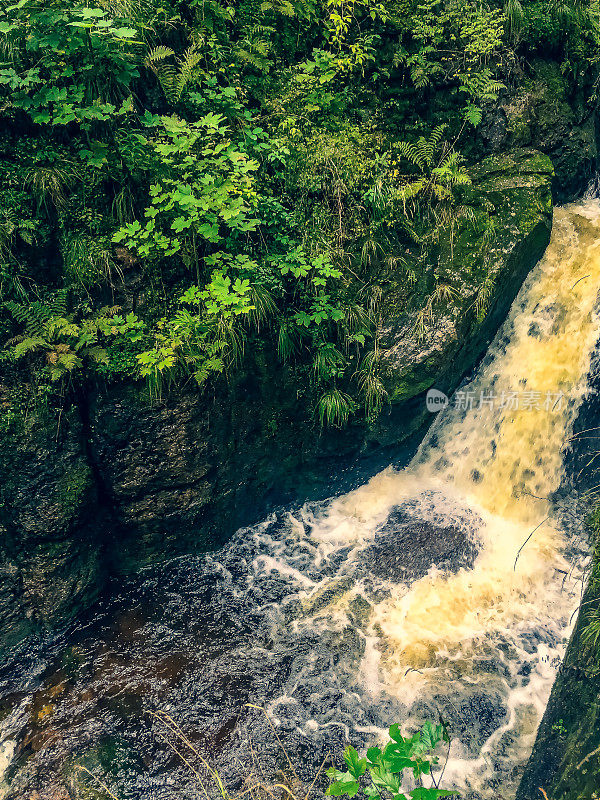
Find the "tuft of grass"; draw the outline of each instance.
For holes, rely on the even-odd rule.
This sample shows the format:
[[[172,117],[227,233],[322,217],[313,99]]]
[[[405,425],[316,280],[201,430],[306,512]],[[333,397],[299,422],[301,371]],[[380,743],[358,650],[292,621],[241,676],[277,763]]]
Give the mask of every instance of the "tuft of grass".
[[[257,331],[260,331],[261,326],[268,326],[271,320],[275,318],[277,313],[277,307],[272,293],[264,287],[259,285],[251,286],[250,297],[252,306],[249,315],[249,319],[253,328]]]
[[[164,711],[148,712],[151,717],[162,727],[158,734],[171,750],[189,770],[196,780],[202,796],[207,800],[211,800],[215,791],[222,800],[241,800],[245,798],[252,800],[309,800],[319,778],[324,772],[325,766],[332,753],[327,753],[315,774],[313,779],[306,792],[301,788],[303,785],[288,752],[267,712],[263,707],[248,703],[246,707],[254,709],[263,714],[283,754],[288,770],[280,780],[268,780],[261,766],[255,750],[250,743],[251,763],[250,768],[239,765],[244,774],[243,789],[234,793],[230,792],[218,771],[202,755],[197,748],[186,736],[176,721]]]
[[[312,367],[316,381],[319,382],[329,379],[337,373],[342,371],[346,363],[346,359],[333,343],[324,343],[317,348]]]
[[[334,767],[331,751],[327,752],[316,770],[308,787],[300,778],[296,767],[270,716],[264,707],[246,702],[245,707],[256,711],[263,715],[282,753],[285,765],[272,780],[267,777],[250,738],[249,744],[250,764],[239,763],[239,774],[242,778],[241,788],[231,792],[221,775],[190,740],[173,717],[163,710],[146,712],[158,726],[156,731],[161,740],[187,769],[198,787],[198,798],[222,800],[310,800],[322,776],[329,777],[329,785],[323,794],[327,796],[344,796],[353,797],[359,792],[372,800],[381,800],[391,794],[392,798],[410,800],[405,794],[401,794],[402,775],[404,771],[410,772],[418,785],[410,793],[412,800],[438,800],[444,797],[460,797],[456,789],[440,789],[450,750],[450,740],[445,723],[425,722],[422,728],[411,736],[403,736],[398,723],[389,727],[390,739],[383,748],[369,747],[366,757],[360,758],[356,750],[349,744],[344,751],[343,759],[349,771],[344,773]],[[111,800],[119,800],[118,796],[98,777],[86,767],[79,765],[75,768],[87,774],[98,788]],[[447,743],[447,752],[443,765],[435,752],[441,742]],[[429,776],[431,787],[425,788],[422,776]],[[440,765],[438,777],[433,775],[433,768]],[[329,761],[333,765],[328,769],[324,769]]]
[[[300,335],[297,327],[291,320],[283,320],[280,325],[278,334],[277,349],[278,355],[282,362],[288,362],[291,357],[297,353],[300,343]]]
[[[336,427],[341,428],[345,426],[356,407],[354,402],[350,395],[335,387],[327,390],[323,393],[317,402],[316,409],[316,414],[320,424],[323,427]]]
[[[147,711],[148,715],[159,725],[158,736],[185,767],[194,778],[201,798],[212,800],[216,797],[226,800],[310,800],[319,779],[324,773],[326,764],[331,758],[331,752],[326,753],[307,790],[298,776],[297,770],[269,715],[263,707],[249,703],[245,706],[263,713],[283,755],[288,769],[281,771],[277,779],[269,780],[266,776],[254,747],[250,744],[251,762],[249,766],[240,764],[240,770],[243,775],[243,788],[232,793],[217,769],[212,766],[185,734],[173,717],[163,710]],[[111,800],[121,800],[100,778],[87,768],[77,764],[76,769],[86,774],[94,783],[95,791],[102,792]]]
[[[381,377],[379,349],[376,346],[375,349],[366,354],[354,376],[358,384],[359,394],[363,402],[367,419],[372,419],[378,416],[385,402],[389,400],[389,396]]]

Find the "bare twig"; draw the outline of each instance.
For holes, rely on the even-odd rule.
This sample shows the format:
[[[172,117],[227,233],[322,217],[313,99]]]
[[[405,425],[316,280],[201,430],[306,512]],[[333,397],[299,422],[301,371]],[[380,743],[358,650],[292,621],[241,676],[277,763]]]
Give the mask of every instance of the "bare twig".
[[[519,549],[516,556],[513,568],[515,572],[518,559],[522,551],[528,542],[539,528],[550,518],[547,516],[535,527],[527,537]]]
[[[308,800],[310,794],[316,782],[320,775],[327,760],[331,756],[331,752],[327,752],[317,772],[304,797],[304,800]]]

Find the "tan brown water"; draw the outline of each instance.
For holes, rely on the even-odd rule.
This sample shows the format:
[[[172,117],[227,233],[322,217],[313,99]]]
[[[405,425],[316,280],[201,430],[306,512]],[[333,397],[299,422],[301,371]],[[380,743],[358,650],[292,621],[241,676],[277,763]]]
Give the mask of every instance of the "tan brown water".
[[[440,649],[453,651],[476,638],[566,603],[570,607],[563,588],[565,533],[553,516],[551,498],[563,478],[563,454],[569,443],[573,422],[586,389],[591,356],[600,332],[595,310],[600,277],[600,214],[595,200],[556,210],[551,245],[520,295],[500,338],[495,342],[477,379],[467,387],[461,405],[473,403],[473,408],[446,411],[435,430],[433,447],[431,434],[412,466],[401,473],[381,475],[343,503],[346,509],[356,502],[355,514],[389,500],[396,503],[419,487],[439,490],[477,512],[484,522],[478,532],[482,547],[473,567],[451,575],[435,574],[422,578],[407,591],[394,594],[377,612],[377,618],[395,650],[392,660],[401,668],[435,658]]]

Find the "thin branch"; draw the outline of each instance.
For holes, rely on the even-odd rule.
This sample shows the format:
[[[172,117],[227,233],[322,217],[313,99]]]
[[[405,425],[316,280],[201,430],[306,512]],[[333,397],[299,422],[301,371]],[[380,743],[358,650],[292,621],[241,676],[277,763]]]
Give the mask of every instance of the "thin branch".
[[[532,537],[537,530],[550,518],[547,516],[535,527],[527,537],[519,549],[516,556],[513,568],[515,572],[518,559],[522,551],[528,542]]]

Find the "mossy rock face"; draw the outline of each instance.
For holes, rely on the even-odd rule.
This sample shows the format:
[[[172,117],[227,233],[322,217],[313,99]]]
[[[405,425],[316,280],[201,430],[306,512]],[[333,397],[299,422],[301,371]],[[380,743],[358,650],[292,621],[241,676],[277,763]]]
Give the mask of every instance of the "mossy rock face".
[[[387,370],[389,391],[393,402],[401,403],[417,396],[433,386],[445,391],[453,389],[463,375],[478,359],[502,322],[526,275],[543,254],[550,237],[552,217],[551,185],[553,170],[551,159],[538,150],[517,150],[488,157],[470,170],[472,183],[464,187],[461,201],[467,212],[442,236],[432,281],[422,280],[408,308],[403,307],[392,293],[388,296],[384,313],[385,327],[382,343]],[[435,282],[449,288],[446,300],[435,307],[421,337],[414,334]],[[478,302],[485,290],[485,302]]]
[[[449,392],[476,362],[501,323],[527,272],[544,252],[550,234],[552,165],[541,152],[519,150],[489,158],[472,168],[472,184],[465,187],[462,202],[475,221],[494,220],[494,234],[484,262],[479,228],[464,220],[442,236],[434,275],[424,272],[407,309],[403,280],[390,288],[384,304],[384,354],[392,406],[372,425],[355,424],[343,431],[320,431],[306,412],[306,404],[288,373],[264,352],[221,393],[209,396],[190,391],[174,393],[160,402],[151,402],[137,386],[114,387],[102,391],[89,389],[89,395],[59,417],[39,412],[0,425],[0,466],[3,476],[0,512],[0,565],[6,578],[0,585],[0,649],[48,626],[62,625],[91,603],[104,586],[107,574],[124,574],[155,558],[216,549],[239,527],[252,524],[277,507],[329,496],[387,465],[412,434],[418,435],[429,416],[421,395],[432,385]],[[452,286],[452,299],[437,313],[421,341],[413,335],[415,318],[437,280]],[[486,314],[478,319],[475,308],[478,292],[491,275],[492,285]]]
[[[111,567],[120,572],[133,569],[153,558],[191,551],[200,552],[219,548],[237,528],[254,523],[278,506],[292,504],[301,498],[331,495],[334,466],[347,453],[350,460],[362,444],[354,429],[321,433],[297,396],[297,387],[276,364],[269,363],[262,369],[251,369],[225,392],[211,397],[194,391],[174,393],[158,402],[132,396],[127,389],[116,389],[92,397],[90,447],[101,481],[112,501],[116,532]]]
[[[96,490],[84,446],[82,426],[74,409],[59,416],[40,409],[27,417],[10,414],[11,424],[0,427],[0,472],[2,476],[2,491],[0,499],[0,567],[3,577],[0,586],[0,659],[10,646],[27,634],[38,633],[47,627],[65,623],[92,602],[102,585],[99,547],[103,538],[102,514],[98,512]]]
[[[594,610],[600,608],[600,564],[597,560],[581,605],[582,609],[562,666],[553,688],[546,712],[539,729],[535,746],[515,800],[537,800],[541,795],[539,787],[543,788],[550,800],[598,800],[600,796],[600,652],[598,645],[590,647],[585,640],[585,632]]]
[[[553,191],[555,200],[560,203],[575,199],[594,176],[598,161],[598,155],[595,117],[578,97],[569,97],[567,81],[560,71],[560,64],[536,59],[531,65],[532,73],[530,78],[525,80],[519,93],[509,98],[502,106],[506,119],[506,145],[535,147],[551,157],[554,167]]]

